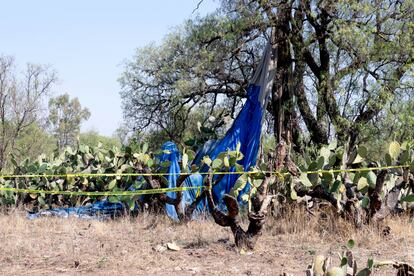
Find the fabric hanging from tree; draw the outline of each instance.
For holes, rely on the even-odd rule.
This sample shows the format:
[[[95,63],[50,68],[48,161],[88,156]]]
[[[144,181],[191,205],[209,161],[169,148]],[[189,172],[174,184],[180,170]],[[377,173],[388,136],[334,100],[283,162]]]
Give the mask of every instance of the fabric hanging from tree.
[[[260,144],[262,129],[266,108],[272,88],[276,71],[275,60],[272,56],[272,46],[268,42],[260,62],[257,67],[254,75],[247,89],[247,99],[243,107],[224,137],[220,140],[207,142],[204,146],[197,154],[192,164],[200,165],[204,156],[208,156],[213,160],[222,152],[229,150],[235,150],[239,142],[241,146],[240,150],[244,158],[238,162],[247,171],[256,164]],[[229,193],[231,189],[240,175],[234,174],[230,175],[225,175],[221,181],[213,187],[213,195],[216,202],[220,202],[220,200],[224,194]],[[167,159],[171,162],[170,173],[176,173],[180,171],[179,162],[180,157],[178,151],[170,151],[169,156],[165,155],[161,158]],[[184,186],[202,186],[204,175],[193,175],[185,181]],[[183,191],[183,206],[192,202],[196,196],[196,190]],[[177,215],[173,206],[167,204],[167,212],[169,216],[176,219]],[[170,175],[169,180],[169,188],[176,187],[177,175]],[[196,210],[200,211],[204,210],[205,202],[201,202]],[[199,172],[204,172],[208,171],[208,166],[202,166]],[[171,147],[170,141],[163,148]],[[235,167],[230,169],[235,172]],[[243,195],[243,192],[238,195]]]

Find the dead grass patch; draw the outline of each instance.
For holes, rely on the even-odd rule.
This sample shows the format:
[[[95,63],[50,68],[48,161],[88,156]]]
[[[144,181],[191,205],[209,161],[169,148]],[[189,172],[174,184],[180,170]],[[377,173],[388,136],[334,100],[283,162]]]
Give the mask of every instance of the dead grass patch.
[[[414,263],[414,232],[413,223],[406,217],[392,218],[377,226],[365,226],[361,229],[355,229],[348,223],[332,214],[312,216],[302,209],[295,209],[283,217],[277,219],[271,218],[267,219],[265,230],[253,254],[242,255],[235,249],[232,235],[229,229],[220,227],[210,220],[194,221],[187,224],[177,224],[162,216],[143,214],[136,217],[126,217],[104,222],[56,218],[43,218],[31,221],[27,220],[23,212],[15,211],[0,215],[0,232],[1,246],[0,255],[0,275],[47,274],[55,274],[60,273],[68,275],[79,274],[103,275],[115,273],[119,275],[129,274],[186,275],[277,275],[283,272],[303,275],[307,266],[317,254],[332,256],[336,264],[336,254],[341,251],[348,239],[354,239],[356,243],[355,256],[362,266],[370,256],[378,260],[398,260]],[[181,251],[172,251],[156,252],[156,245],[162,245],[172,241],[181,247]],[[389,235],[384,236],[382,231],[385,226],[389,226],[391,230]],[[380,270],[376,275],[388,272]]]

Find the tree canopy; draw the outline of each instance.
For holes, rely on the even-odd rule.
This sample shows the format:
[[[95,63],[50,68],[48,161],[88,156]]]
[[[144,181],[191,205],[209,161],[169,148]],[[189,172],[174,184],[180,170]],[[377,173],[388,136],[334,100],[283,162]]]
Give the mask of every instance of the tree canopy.
[[[125,70],[120,79],[122,87],[121,93],[125,117],[136,130],[163,130],[178,136],[186,129],[186,122],[201,106],[207,111],[202,115],[205,119],[212,115],[221,119],[235,116],[246,95],[247,86],[266,41],[271,40],[274,50],[278,71],[268,108],[268,125],[279,141],[291,135],[293,146],[300,147],[303,140],[318,145],[327,144],[333,137],[352,148],[358,143],[367,142],[374,133],[385,132],[376,130],[379,124],[392,117],[392,102],[406,102],[413,94],[414,1],[313,1],[309,0],[291,1],[242,1],[222,1],[222,5],[216,12],[205,17],[188,20],[165,38],[161,45],[151,45],[138,49],[136,54],[125,66]]]
[[[65,147],[71,145],[75,145],[79,135],[81,122],[88,119],[90,117],[90,113],[87,108],[83,108],[77,98],[70,99],[68,94],[64,94],[54,98],[49,99],[49,122],[53,130],[52,130],[57,142],[58,149],[62,150]]]
[[[57,80],[56,72],[51,69],[47,66],[32,64],[28,64],[22,74],[18,74],[16,68],[16,63],[13,57],[0,55],[0,60],[0,171],[7,166],[7,159],[10,154],[15,153],[19,154],[18,149],[23,150],[18,146],[23,141],[29,130],[38,130],[38,126],[42,124],[42,111],[43,109],[42,102],[50,92],[51,88]]]

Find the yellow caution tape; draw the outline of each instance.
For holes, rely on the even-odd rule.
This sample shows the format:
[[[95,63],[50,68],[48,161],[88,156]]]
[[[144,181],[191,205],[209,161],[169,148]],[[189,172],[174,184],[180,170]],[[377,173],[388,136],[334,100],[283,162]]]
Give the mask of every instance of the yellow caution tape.
[[[207,188],[204,186],[199,186],[195,187],[187,187],[165,188],[131,191],[103,192],[68,191],[48,190],[18,189],[19,188],[0,187],[0,191],[8,191],[21,193],[42,194],[40,193],[49,194],[74,195],[95,196],[128,196],[150,194],[156,194],[170,192],[175,192],[196,189]],[[53,178],[51,177],[59,178],[82,177],[114,177],[121,176],[119,177],[134,176],[168,176],[173,175],[177,176],[182,175],[194,175],[192,174],[207,175],[211,172],[204,172],[188,173],[182,172],[184,173],[94,173],[80,173],[58,174],[35,174],[13,175],[0,175],[0,179],[31,178]],[[410,165],[399,165],[395,166],[390,166],[366,168],[342,169],[319,170],[311,171],[305,171],[300,173],[307,174],[334,173],[357,172],[375,171],[380,170],[393,169],[408,168]],[[290,172],[270,171],[251,171],[247,172],[243,171],[237,172],[217,172],[211,173],[217,175],[226,175],[257,174],[261,174],[259,173],[276,175],[279,179],[283,180],[285,176],[289,176]]]
[[[115,177],[119,176],[123,177],[132,176],[168,176],[172,175],[173,176],[188,175],[186,176],[199,174],[200,175],[207,175],[211,173],[207,172],[192,172],[188,173],[184,172],[182,173],[78,173],[56,174],[29,174],[15,175],[11,174],[7,175],[0,175],[0,178],[6,179],[19,178],[54,178],[52,177],[59,178],[82,177]],[[265,173],[267,172],[255,171],[251,171],[247,172],[243,171],[238,171],[234,172],[215,172],[211,174],[218,175],[233,175],[250,174]]]
[[[21,193],[38,194],[50,194],[55,195],[59,194],[59,195],[92,196],[90,197],[99,196],[130,196],[151,194],[155,194],[171,192],[175,192],[195,189],[199,190],[206,187],[202,186],[197,186],[195,187],[186,187],[166,188],[148,189],[146,190],[128,191],[100,192],[75,191],[70,191],[48,190],[22,189],[4,187],[0,187],[0,191],[5,191]]]
[[[411,166],[407,165],[397,165],[395,166],[373,167],[369,168],[364,168],[344,169],[336,169],[324,170],[306,171],[301,173],[306,174],[310,174],[329,173],[338,173],[355,172],[359,172],[376,171],[380,170],[395,169],[408,168]]]

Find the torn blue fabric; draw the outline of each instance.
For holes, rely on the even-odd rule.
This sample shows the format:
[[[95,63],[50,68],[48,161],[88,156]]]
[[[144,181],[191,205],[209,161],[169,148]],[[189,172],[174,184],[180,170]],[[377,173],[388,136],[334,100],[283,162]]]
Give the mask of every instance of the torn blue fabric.
[[[105,220],[116,217],[115,216],[123,214],[125,207],[122,203],[112,203],[108,201],[102,200],[85,206],[66,208],[55,208],[47,210],[42,210],[38,212],[34,213],[28,213],[27,218],[31,219],[35,219],[41,217],[74,217],[84,219]]]
[[[275,64],[272,58],[272,47],[269,42],[265,49],[264,53],[252,79],[247,91],[247,99],[242,109],[233,123],[231,127],[223,138],[217,141],[208,141],[198,152],[192,164],[199,166],[202,162],[203,156],[209,156],[213,161],[222,152],[235,150],[238,143],[242,144],[240,149],[244,157],[239,163],[247,171],[256,164],[259,148],[261,136],[263,119],[275,75]],[[215,201],[218,202],[220,208],[220,201],[224,194],[229,193],[240,175],[232,174],[234,175],[225,175],[221,181],[213,187],[213,196]],[[190,203],[195,200],[197,194],[193,191],[183,191],[183,206]],[[204,176],[198,175],[198,177],[187,179],[185,185],[190,186],[202,186]],[[196,207],[199,212],[206,210],[206,201],[204,200]],[[179,172],[178,158],[175,164],[171,163],[170,171]],[[170,216],[176,218],[176,213],[167,204],[167,211]],[[208,166],[202,166],[199,172],[208,172]],[[176,187],[176,181],[169,181],[169,187]],[[238,195],[241,196],[250,188],[248,184],[245,189]],[[230,170],[235,172],[235,167]]]

